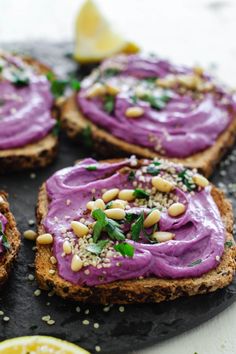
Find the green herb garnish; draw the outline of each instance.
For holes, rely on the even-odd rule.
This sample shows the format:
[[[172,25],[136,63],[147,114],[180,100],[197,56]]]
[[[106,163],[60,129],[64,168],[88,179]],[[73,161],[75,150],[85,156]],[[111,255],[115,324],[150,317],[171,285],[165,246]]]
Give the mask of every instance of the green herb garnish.
[[[143,211],[138,218],[131,226],[131,234],[132,240],[137,241],[138,241],[140,234],[143,228],[144,216]]]
[[[184,185],[186,186],[188,191],[192,191],[196,189],[196,185],[189,180],[190,177],[188,175],[187,170],[185,170],[181,171],[178,175],[178,176],[181,180]]]
[[[86,170],[90,171],[94,171],[97,170],[97,166],[93,165],[89,166],[88,167],[87,165]]]
[[[160,170],[154,166],[153,165],[149,165],[147,168],[147,173],[148,173],[154,176],[158,175],[160,172]]]
[[[134,193],[135,198],[142,199],[148,199],[150,195],[149,194],[149,193],[142,189],[136,189],[135,188]]]
[[[80,82],[78,80],[73,78],[72,80],[71,78],[70,85],[72,89],[72,90],[77,91],[79,91],[81,87],[81,86]]]
[[[0,222],[0,239],[2,240],[2,244],[5,249],[8,250],[10,249],[10,245],[4,232],[3,233],[3,228],[1,220]]]
[[[146,94],[140,97],[140,99],[144,101],[149,103],[151,107],[158,110],[163,110],[161,109],[165,108],[166,104],[170,99],[170,97],[166,95],[165,95],[158,97],[148,94]]]
[[[125,236],[120,229],[120,225],[115,221],[111,219],[107,218],[107,226],[106,224],[105,230],[108,234],[111,239],[116,240],[121,240],[119,241],[125,240]]]
[[[202,259],[198,259],[192,262],[193,263],[188,264],[188,267],[192,267],[201,263],[202,263]]]
[[[133,181],[135,178],[135,171],[132,170],[132,172],[131,170],[128,176],[128,180],[130,181]]]
[[[115,97],[110,95],[106,95],[104,98],[104,100],[103,107],[105,111],[109,114],[111,114],[114,110],[115,101]]]
[[[17,87],[24,87],[29,85],[29,79],[24,71],[18,70],[19,71],[14,71],[12,74],[11,82]]]
[[[92,214],[93,218],[97,220],[97,221],[94,226],[93,233],[93,239],[95,243],[96,243],[100,236],[102,232],[102,231],[106,231],[111,239],[120,241],[125,239],[125,236],[120,229],[120,225],[115,221],[106,217],[106,215],[101,209],[97,209],[92,212]]]
[[[71,78],[70,80],[60,79],[56,79],[55,75],[51,72],[48,72],[47,75],[46,74],[48,80],[51,84],[51,91],[54,96],[54,97],[58,98],[64,95],[66,88],[70,86],[74,91],[79,91],[80,89],[80,83],[77,79]]]
[[[122,253],[120,254],[124,257],[126,256],[130,257],[133,257],[134,253],[134,247],[131,245],[127,243],[120,243],[116,245],[115,244],[114,248],[117,252]]]
[[[126,213],[125,218],[129,223],[131,223],[138,218],[139,215],[132,213]]]
[[[156,82],[157,78],[158,77],[146,77],[148,78],[144,78],[143,80],[148,83],[150,84],[154,84]]]
[[[116,75],[120,74],[121,71],[119,69],[115,68],[108,68],[104,70],[103,75],[103,76],[108,77],[116,76]]]
[[[101,240],[96,243],[89,244],[86,248],[86,250],[87,250],[92,253],[98,255],[99,255],[107,244],[108,244],[109,240]]]
[[[231,241],[226,241],[225,244],[225,246],[230,248],[231,247],[233,246],[233,242]]]

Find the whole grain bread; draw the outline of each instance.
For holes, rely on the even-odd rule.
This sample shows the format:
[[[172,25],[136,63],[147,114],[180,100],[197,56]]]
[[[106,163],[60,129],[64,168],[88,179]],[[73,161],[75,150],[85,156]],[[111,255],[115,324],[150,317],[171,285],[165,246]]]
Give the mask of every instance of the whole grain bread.
[[[8,242],[10,246],[10,249],[6,251],[2,257],[0,257],[0,288],[7,279],[10,272],[10,270],[19,250],[20,246],[20,234],[17,228],[15,220],[13,215],[10,211],[6,193],[0,190],[0,212],[6,217],[8,221],[6,225],[6,228],[4,232],[7,238]]]
[[[0,174],[19,170],[30,169],[40,167],[44,167],[49,164],[53,161],[57,153],[58,147],[58,138],[52,132],[42,139],[32,143],[26,145],[21,147],[10,149],[0,150]],[[34,59],[29,57],[23,56],[25,57],[21,57],[25,62],[33,67],[40,74],[45,74],[51,71],[48,67]],[[57,115],[57,111],[56,107],[52,109],[52,114],[56,119]]]
[[[62,127],[70,138],[78,140],[81,144],[84,135],[83,133],[85,128],[90,127],[91,131],[91,139],[93,140],[94,150],[99,152],[103,157],[119,157],[134,154],[137,156],[145,158],[163,157],[152,150],[136,145],[129,143],[114,136],[104,129],[99,127],[87,119],[80,111],[76,102],[76,96],[73,95],[65,101],[61,107],[61,117]],[[175,162],[180,163],[190,168],[196,168],[203,174],[208,177],[212,174],[215,166],[221,159],[230,147],[234,144],[236,136],[236,116],[229,126],[227,130],[220,135],[213,146],[203,151],[197,153],[186,158],[168,158]]]
[[[53,256],[51,246],[44,246],[37,244],[37,250],[35,263],[36,267],[36,275],[40,288],[47,290],[53,290],[58,295],[62,297],[84,302],[105,304],[109,303],[126,304],[130,303],[159,302],[166,300],[173,300],[181,296],[191,296],[215,291],[226,286],[232,282],[235,273],[236,265],[235,259],[236,255],[236,248],[233,236],[233,213],[231,204],[225,197],[222,191],[213,186],[212,191],[212,195],[219,209],[225,228],[226,238],[225,249],[219,265],[214,269],[200,277],[195,278],[171,279],[163,279],[154,277],[142,279],[123,280],[101,285],[89,287],[76,285],[69,282],[59,276],[56,264],[51,264],[50,257]],[[38,203],[36,213],[39,235],[45,233],[45,229],[42,222],[48,211],[49,200],[47,195],[45,183],[43,184],[39,192]],[[48,273],[52,268],[55,272],[55,274]],[[109,160],[108,161],[113,162],[116,160]]]

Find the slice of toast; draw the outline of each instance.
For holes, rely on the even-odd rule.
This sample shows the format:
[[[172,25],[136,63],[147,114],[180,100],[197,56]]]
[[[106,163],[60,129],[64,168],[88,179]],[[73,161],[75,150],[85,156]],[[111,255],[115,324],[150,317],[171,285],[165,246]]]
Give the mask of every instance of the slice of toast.
[[[226,241],[224,253],[218,266],[214,269],[200,277],[194,278],[172,279],[167,279],[151,277],[151,278],[138,279],[115,281],[111,283],[91,287],[75,285],[65,280],[59,276],[56,265],[51,263],[50,258],[53,254],[50,246],[37,245],[36,263],[36,275],[39,285],[42,289],[55,291],[56,294],[64,298],[70,298],[77,301],[106,304],[113,303],[123,304],[128,303],[160,302],[166,300],[172,300],[182,296],[191,296],[215,291],[226,286],[232,282],[236,267],[235,256],[236,258],[236,248],[233,237],[233,213],[231,204],[225,197],[223,192],[213,186],[212,191],[212,195],[218,207],[225,226],[226,234]],[[38,226],[38,234],[46,233],[42,221],[47,214],[49,202],[45,184],[40,189],[36,214]],[[56,274],[51,274],[50,270],[54,270]],[[109,160],[108,161],[113,162],[116,160]]]
[[[91,138],[94,143],[94,149],[102,154],[102,156],[111,157],[125,156],[133,154],[140,157],[149,158],[159,157],[168,159],[165,155],[164,157],[149,149],[129,143],[112,135],[107,131],[99,127],[87,119],[80,111],[76,102],[76,96],[73,95],[65,101],[61,108],[61,116],[62,128],[66,131],[68,136],[73,139],[77,139],[81,142],[85,128],[90,127],[91,131]],[[190,168],[196,168],[203,174],[208,177],[212,174],[215,166],[221,159],[226,152],[234,143],[236,136],[236,116],[226,131],[225,131],[219,136],[214,145],[207,149],[199,152],[186,158],[169,158],[171,160],[177,163],[180,163]]]
[[[0,212],[6,217],[8,221],[6,225],[6,228],[4,232],[7,238],[9,245],[10,245],[10,249],[6,251],[2,257],[0,257],[0,288],[9,276],[10,270],[19,250],[20,244],[20,234],[16,226],[16,222],[13,215],[10,211],[9,206],[7,199],[7,194],[0,190]]]
[[[42,139],[18,148],[0,150],[0,174],[18,170],[29,169],[40,167],[44,167],[49,164],[53,161],[57,153],[58,145],[58,138],[52,132]],[[36,71],[40,74],[45,74],[51,71],[48,67],[34,59],[29,57],[21,57],[26,63],[34,67]],[[53,109],[52,115],[56,118],[56,109]]]

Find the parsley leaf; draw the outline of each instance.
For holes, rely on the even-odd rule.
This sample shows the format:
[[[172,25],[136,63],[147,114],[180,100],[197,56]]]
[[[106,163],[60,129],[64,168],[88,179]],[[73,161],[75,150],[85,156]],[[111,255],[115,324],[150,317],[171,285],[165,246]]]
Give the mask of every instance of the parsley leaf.
[[[103,107],[105,111],[109,114],[111,114],[114,110],[115,101],[115,97],[110,95],[106,95],[104,98],[104,100]]]
[[[202,263],[202,259],[198,259],[192,262],[193,263],[188,264],[188,267],[192,267],[201,263]]]
[[[17,87],[24,87],[29,85],[29,79],[24,71],[18,70],[19,71],[15,71],[12,73],[12,77],[11,82]]]
[[[148,78],[144,78],[143,80],[148,83],[150,84],[154,84],[156,82],[157,78],[158,77],[146,77]]]
[[[132,172],[131,170],[128,176],[128,180],[130,181],[133,181],[135,178],[135,171],[132,170]]]
[[[85,166],[86,170],[90,171],[94,171],[98,169],[97,168],[95,165],[91,165],[86,167]]]
[[[125,240],[125,236],[120,229],[120,225],[115,221],[107,218],[107,222],[108,221],[105,227],[105,229],[107,232],[110,238],[114,240]]]
[[[150,195],[149,194],[149,193],[142,189],[136,189],[135,188],[134,193],[135,198],[142,199],[148,199]]]
[[[233,246],[233,242],[231,241],[226,241],[225,244],[225,246],[230,248],[231,247]]]
[[[114,248],[117,252],[122,253],[120,254],[124,257],[126,256],[130,257],[133,257],[134,253],[134,247],[131,245],[127,243],[120,243],[116,245],[115,244]]]
[[[144,101],[149,103],[151,107],[158,110],[163,110],[161,109],[165,108],[166,104],[170,99],[170,97],[166,95],[165,95],[158,97],[152,95],[146,94],[140,97],[140,99]]]
[[[187,170],[185,170],[181,171],[178,175],[178,176],[181,180],[184,185],[186,186],[188,191],[192,191],[196,189],[196,185],[190,181],[190,178],[187,173]]]
[[[144,216],[143,211],[138,218],[131,226],[131,232],[132,240],[137,241],[138,241],[140,234],[143,228]]]
[[[70,85],[72,89],[72,90],[77,91],[79,91],[81,87],[81,86],[80,82],[78,80],[73,78],[72,80],[71,78]]]
[[[149,165],[147,168],[147,173],[148,173],[154,176],[158,175],[160,172],[160,170],[154,166],[153,165]]]
[[[10,249],[10,245],[5,234],[4,235],[2,223],[0,220],[0,239],[2,240],[2,244],[4,248],[8,250]]]
[[[88,249],[88,251],[97,255],[99,255],[107,244],[108,244],[109,240],[101,240],[96,243],[89,244],[86,248],[87,251]]]
[[[48,80],[51,84],[51,91],[54,96],[54,97],[58,98],[64,95],[65,89],[69,86],[75,91],[79,91],[80,89],[80,83],[77,79],[73,78],[69,79],[71,80],[56,79],[55,75],[51,72],[48,72],[47,75],[46,74]]]
[[[106,225],[107,223],[107,219],[105,214],[101,209],[97,209],[92,212],[92,214],[93,218],[97,220],[97,221],[94,226],[93,231],[93,239],[96,243],[100,236],[102,231]]]

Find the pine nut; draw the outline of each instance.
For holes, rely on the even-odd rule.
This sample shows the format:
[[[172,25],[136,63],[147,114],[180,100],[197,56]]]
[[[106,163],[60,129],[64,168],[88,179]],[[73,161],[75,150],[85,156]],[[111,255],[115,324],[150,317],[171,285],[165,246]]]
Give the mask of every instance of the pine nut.
[[[110,206],[110,209],[116,208],[121,209],[125,209],[126,204],[127,206],[127,201],[117,199],[113,201],[112,202]]]
[[[37,237],[37,242],[42,245],[48,245],[53,243],[53,236],[51,234],[47,233],[40,235]]]
[[[88,98],[92,98],[98,96],[104,95],[106,93],[106,89],[105,86],[100,83],[96,83],[88,89],[86,93],[86,97]]]
[[[71,243],[70,242],[66,240],[63,244],[63,250],[65,254],[71,254],[72,250]]]
[[[186,209],[185,205],[181,203],[173,203],[168,209],[168,214],[173,217],[179,216],[180,215],[184,213]]]
[[[109,84],[106,84],[106,87],[107,93],[113,96],[118,95],[116,94],[120,93],[120,89],[117,87],[113,86]]]
[[[136,106],[138,107],[130,107],[126,109],[125,113],[126,117],[132,118],[136,118],[141,116],[145,113],[144,112],[143,108]]]
[[[203,176],[199,174],[197,174],[193,176],[193,179],[194,183],[200,187],[205,187],[209,185],[209,181]]]
[[[134,190],[132,189],[124,189],[120,191],[118,196],[119,198],[119,199],[127,201],[131,201],[135,199],[134,192]]]
[[[105,210],[105,215],[106,213],[107,217],[115,220],[119,220],[124,219],[125,215],[125,211],[122,209],[115,208],[113,209],[109,209]]]
[[[30,230],[26,230],[23,234],[24,238],[29,240],[34,241],[36,239],[37,235],[38,234],[34,231],[29,229]]]
[[[161,218],[161,214],[159,210],[156,209],[156,210],[151,211],[151,212],[146,218],[144,221],[144,224],[143,224],[145,228],[148,228],[152,226],[158,222],[159,222],[160,218]]]
[[[161,231],[157,231],[159,232],[155,232],[152,236],[153,239],[158,242],[163,242],[171,240],[176,236],[173,233]]]
[[[158,191],[167,193],[174,189],[174,185],[172,183],[162,178],[162,177],[157,176],[152,178],[152,184]]]
[[[107,191],[104,194],[103,192],[102,198],[105,203],[107,203],[116,198],[119,192],[119,189],[117,188],[113,188],[115,189],[111,189]]]
[[[99,199],[95,200],[93,208],[93,210],[99,209],[104,210],[105,208],[105,204],[103,200],[102,199]]]
[[[88,208],[86,209],[93,210],[94,206],[94,201],[89,201],[86,206]]]
[[[83,263],[78,255],[75,254],[72,258],[71,265],[71,270],[75,272],[77,272],[83,267]]]
[[[89,230],[87,226],[82,223],[78,221],[72,221],[71,223],[71,227],[77,237],[82,237],[86,235],[87,235]]]

